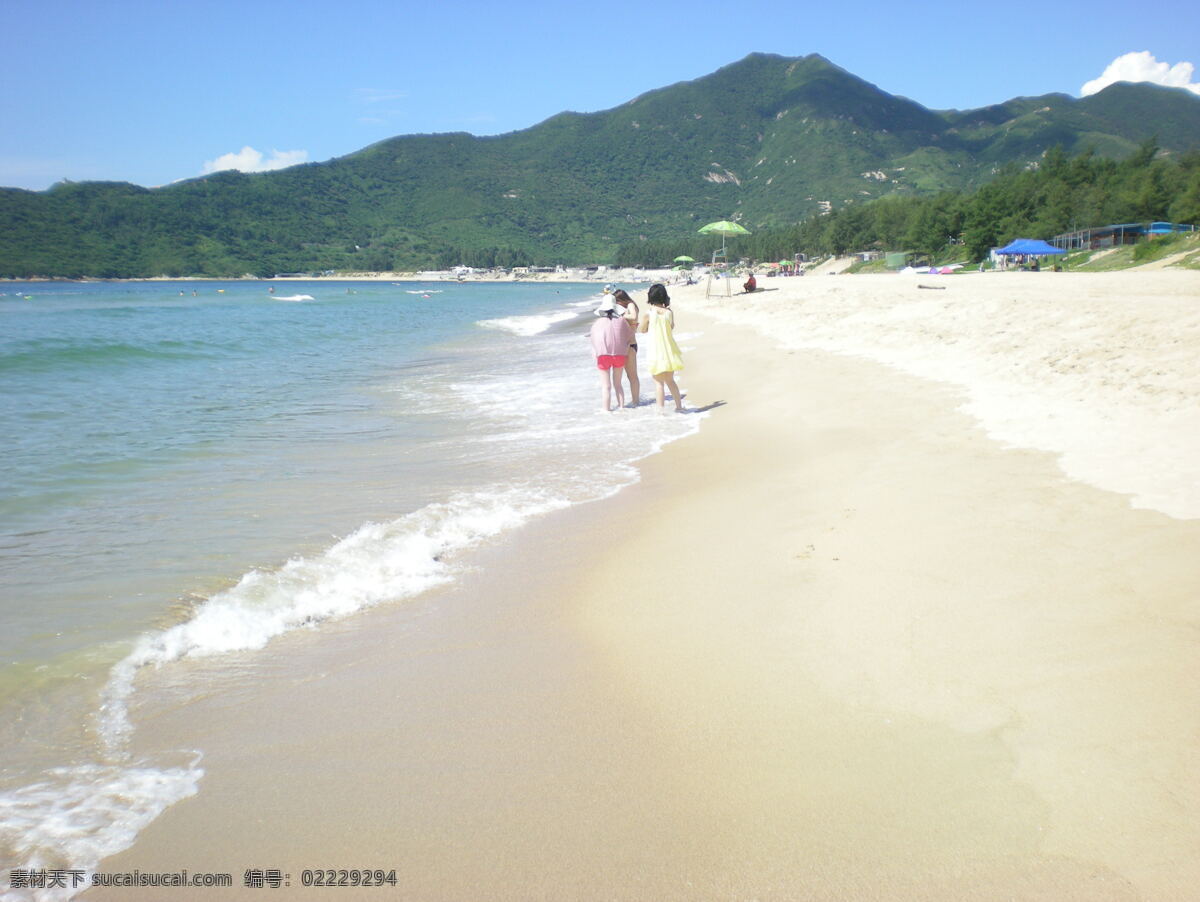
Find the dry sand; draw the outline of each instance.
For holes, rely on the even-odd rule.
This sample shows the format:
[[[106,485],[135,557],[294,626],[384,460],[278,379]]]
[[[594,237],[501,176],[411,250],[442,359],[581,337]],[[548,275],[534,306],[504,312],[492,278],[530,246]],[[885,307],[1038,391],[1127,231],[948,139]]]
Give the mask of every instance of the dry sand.
[[[1200,517],[1200,271],[1094,274],[1038,273],[848,276],[762,279],[766,292],[722,298],[718,282],[706,301],[704,285],[679,292],[682,301],[727,322],[748,323],[775,343],[865,357],[961,389],[967,410],[1001,444],[1054,452],[1067,474],[1102,488],[1131,495],[1134,504],[1186,518]]]
[[[688,364],[684,383],[692,406],[716,405],[700,433],[643,462],[643,480],[610,500],[554,514],[480,553],[457,586],[400,609],[380,610],[275,643],[269,659],[245,662],[255,686],[135,714],[142,743],[205,749],[200,795],[175,805],[100,870],[232,871],[239,888],[244,868],[282,868],[297,887],[302,868],[396,868],[398,889],[291,891],[286,897],[386,899],[1187,900],[1200,884],[1200,567],[1200,520],[1152,509],[1155,492],[1144,486],[1142,510],[1125,495],[1067,476],[1056,451],[1004,447],[974,417],[997,392],[1017,404],[1023,386],[1059,403],[1068,394],[1055,376],[1060,344],[1072,347],[1085,376],[1069,385],[1155,424],[1173,410],[1159,395],[1192,391],[1200,279],[1132,284],[1113,276],[950,276],[945,291],[925,291],[887,276],[778,279],[780,291],[706,303],[702,286],[673,293]],[[1049,302],[1068,305],[1004,341],[987,338]],[[171,900],[259,897],[270,890],[169,890]],[[1145,392],[1129,394],[1128,362],[1146,362]],[[1035,436],[1042,421],[1005,406],[1009,418]],[[1151,331],[1135,353],[1111,336]],[[941,382],[913,374],[933,354]],[[1156,484],[1184,481],[1169,459]],[[127,891],[87,893],[86,899],[137,899]],[[860,357],[892,352],[892,366]]]

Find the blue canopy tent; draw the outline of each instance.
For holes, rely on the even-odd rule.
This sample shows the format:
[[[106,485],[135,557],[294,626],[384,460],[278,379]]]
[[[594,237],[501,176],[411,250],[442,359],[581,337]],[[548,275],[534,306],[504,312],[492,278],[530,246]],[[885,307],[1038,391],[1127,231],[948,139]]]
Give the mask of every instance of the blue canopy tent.
[[[1066,250],[1056,247],[1038,239],[1017,238],[1004,247],[993,252],[998,255],[1024,255],[1029,256],[1056,255],[1067,254]]]

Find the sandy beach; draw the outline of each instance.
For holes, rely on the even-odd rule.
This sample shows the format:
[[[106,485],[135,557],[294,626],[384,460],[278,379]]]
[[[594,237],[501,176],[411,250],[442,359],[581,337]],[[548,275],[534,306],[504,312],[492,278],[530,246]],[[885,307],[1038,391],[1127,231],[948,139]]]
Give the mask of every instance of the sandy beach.
[[[1200,883],[1200,468],[1200,272],[763,278],[764,292],[725,298],[723,284],[673,288],[689,407],[709,411],[700,432],[641,462],[642,480],[611,498],[550,514],[471,555],[457,583],[404,606],[382,607],[277,640],[275,653],[244,661],[255,688],[222,692],[216,665],[210,680],[180,678],[175,698],[135,707],[136,745],[204,750],[200,793],[171,807],[100,872],[231,872],[235,887],[161,890],[171,900],[258,897],[269,890],[242,887],[246,869],[278,869],[294,888],[284,897],[449,900],[1189,900]],[[395,869],[396,887],[299,889],[304,869]],[[155,891],[99,889],[82,899],[149,899]],[[184,686],[216,685],[202,698]]]

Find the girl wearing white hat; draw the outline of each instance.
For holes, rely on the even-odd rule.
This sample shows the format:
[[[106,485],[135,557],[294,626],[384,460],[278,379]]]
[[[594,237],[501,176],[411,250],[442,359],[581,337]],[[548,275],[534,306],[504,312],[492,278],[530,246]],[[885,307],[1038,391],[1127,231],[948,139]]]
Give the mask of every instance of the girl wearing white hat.
[[[611,295],[606,295],[601,304],[595,311],[597,318],[590,329],[590,338],[597,365],[600,372],[602,409],[607,412],[612,410],[611,403],[614,390],[618,409],[624,405],[624,393],[620,375],[625,365],[629,345],[633,339],[633,331],[618,309]]]

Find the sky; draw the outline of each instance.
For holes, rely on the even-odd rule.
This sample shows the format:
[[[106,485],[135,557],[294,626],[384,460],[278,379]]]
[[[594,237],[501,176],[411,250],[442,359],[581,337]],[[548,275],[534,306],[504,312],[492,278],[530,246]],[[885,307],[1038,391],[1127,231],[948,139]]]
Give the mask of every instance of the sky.
[[[1179,0],[1134,5],[1125,0],[1094,0],[1077,8],[1047,5],[1045,15],[996,3],[994,11],[956,2],[804,4],[781,0],[610,2],[589,7],[539,0],[415,2],[404,0],[2,0],[0,30],[5,37],[0,81],[0,186],[43,190],[59,180],[117,180],[153,187],[228,167],[254,171],[338,157],[395,135],[457,131],[488,135],[526,129],[564,110],[590,112],[614,108],[652,89],[703,76],[757,51],[795,57],[816,53],[892,94],[902,95],[933,109],[972,109],[1027,95],[1093,92],[1112,80],[1152,80],[1200,91],[1200,1]]]

